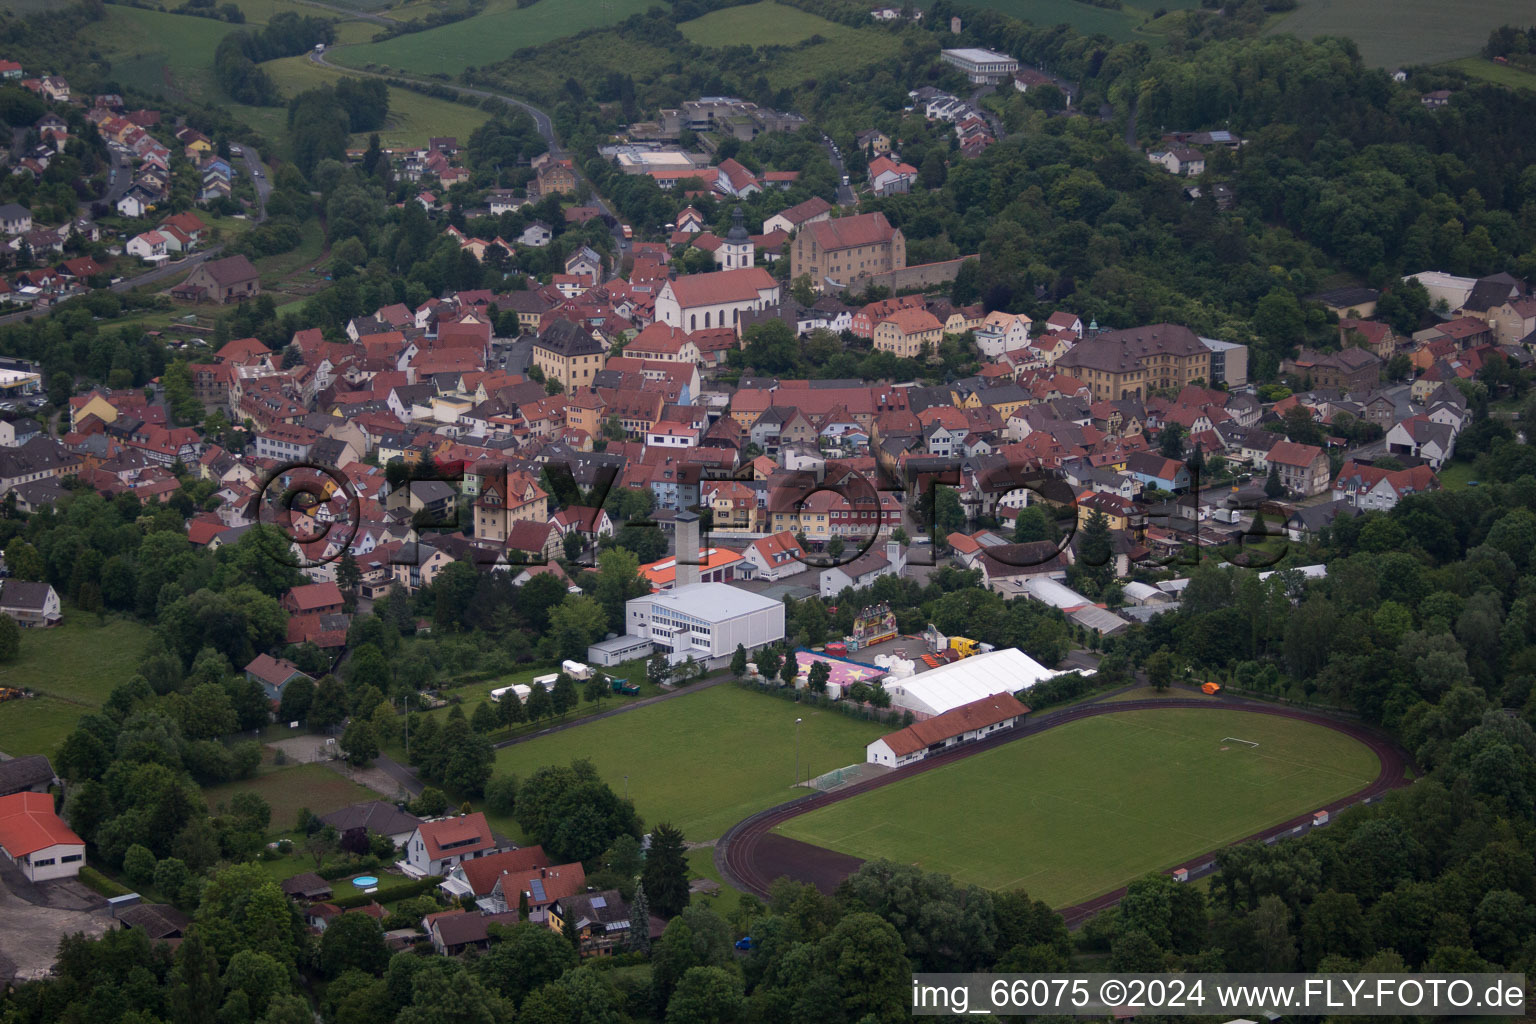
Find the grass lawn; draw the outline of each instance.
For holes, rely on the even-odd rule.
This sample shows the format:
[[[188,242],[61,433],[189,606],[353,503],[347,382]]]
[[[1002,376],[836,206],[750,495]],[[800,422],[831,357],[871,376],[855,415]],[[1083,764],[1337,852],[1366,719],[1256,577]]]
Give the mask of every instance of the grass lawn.
[[[719,10],[681,24],[679,28],[692,43],[708,47],[724,47],[738,45],[795,45],[816,34],[830,35],[843,27],[815,14],[767,0],[756,3]]]
[[[608,0],[602,4],[591,0],[544,0],[529,7],[519,9],[513,0],[491,0],[483,12],[469,19],[375,43],[349,47],[336,51],[334,61],[356,67],[380,65],[424,75],[443,73],[455,76],[469,66],[481,67],[504,60],[514,51],[559,39],[590,29],[616,23],[646,10],[654,0]],[[411,12],[399,11],[402,18]],[[586,72],[593,69],[571,69]]]
[[[724,881],[715,865],[713,848],[700,848],[688,852],[686,856],[690,878],[704,878],[712,880],[721,886],[717,895],[697,893],[692,897],[692,902],[708,906],[718,915],[728,922],[739,906],[741,892]]]
[[[470,106],[427,96],[407,89],[389,88],[389,113],[385,127],[378,132],[383,147],[425,146],[429,137],[447,135],[465,139],[490,117],[487,113]],[[333,84],[346,74],[316,64],[304,55],[266,62],[262,65],[287,97],[308,89]],[[349,145],[360,147],[367,145],[369,133],[360,133],[351,137]]]
[[[1365,63],[1383,68],[1442,62],[1474,54],[1486,43],[1491,29],[1510,22],[1518,7],[1523,7],[1527,19],[1531,14],[1530,4],[1513,5],[1506,0],[1464,0],[1453,5],[1427,0],[1400,0],[1391,7],[1391,17],[1382,17],[1382,6],[1372,0],[1303,0],[1297,10],[1275,21],[1270,31],[1293,34],[1307,40],[1322,35],[1351,37],[1357,42]]]
[[[1448,62],[1446,66],[1457,69],[1476,79],[1480,79],[1513,88],[1536,89],[1536,74],[1518,67],[1497,63],[1479,56],[1475,56]]]
[[[98,625],[96,617],[66,608],[64,624],[49,630],[22,630],[20,658],[0,675],[5,685],[31,689],[44,696],[0,703],[0,750],[12,755],[36,753],[52,754],[81,715],[102,705],[112,689],[132,676],[150,630],[127,618],[109,618],[104,625]]]
[[[1475,479],[1473,463],[1453,460],[1445,465],[1436,473],[1443,488],[1450,489],[1467,487]]]
[[[818,711],[725,684],[498,751],[496,769],[525,779],[540,767],[586,757],[621,796],[627,789],[647,827],[665,820],[682,829],[686,838],[696,841],[717,837],[731,825],[754,812],[791,798],[796,759],[795,718],[804,718],[799,730],[799,769],[802,778],[863,761],[865,744],[891,730],[886,726],[857,720],[833,711]]]
[[[1164,869],[1360,789],[1379,771],[1379,762],[1366,746],[1328,728],[1254,713],[1190,709],[1131,712],[1080,720],[791,820],[780,829],[785,835],[866,858],[885,857],[995,889],[1020,889],[1057,907],[1104,893],[1145,872]],[[1222,741],[1230,736],[1259,742],[1258,748]]]
[[[227,803],[239,792],[254,792],[263,797],[272,808],[272,832],[285,832],[293,829],[299,809],[307,808],[316,815],[324,815],[349,804],[380,798],[373,791],[351,781],[324,764],[309,763],[280,767],[262,767],[255,778],[204,788],[210,810]]]

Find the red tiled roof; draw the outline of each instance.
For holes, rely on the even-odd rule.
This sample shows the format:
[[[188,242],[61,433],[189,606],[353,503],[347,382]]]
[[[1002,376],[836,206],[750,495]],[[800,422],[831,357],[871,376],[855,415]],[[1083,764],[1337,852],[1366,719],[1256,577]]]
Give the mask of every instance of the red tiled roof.
[[[882,213],[876,212],[822,221],[809,225],[817,245],[822,250],[837,249],[882,243],[891,240],[893,229]]]
[[[45,793],[21,792],[0,798],[0,846],[14,859],[57,845],[74,845],[83,847],[84,842],[55,814],[53,796]]]
[[[540,844],[469,860],[462,864],[462,870],[475,895],[479,896],[490,893],[498,879],[504,875],[516,875],[520,878],[537,869],[549,867],[549,859]]]
[[[963,733],[983,728],[1028,713],[1030,709],[1008,693],[1000,693],[958,707],[946,713],[886,735],[882,739],[897,757],[904,756]]]
[[[475,812],[470,814],[440,821],[423,823],[418,829],[426,848],[429,859],[438,860],[446,856],[461,856],[490,848],[495,842],[483,813]]]
[[[684,276],[671,281],[669,285],[680,306],[684,308],[742,301],[756,301],[761,290],[776,288],[779,284],[766,269],[759,267],[747,268]]]

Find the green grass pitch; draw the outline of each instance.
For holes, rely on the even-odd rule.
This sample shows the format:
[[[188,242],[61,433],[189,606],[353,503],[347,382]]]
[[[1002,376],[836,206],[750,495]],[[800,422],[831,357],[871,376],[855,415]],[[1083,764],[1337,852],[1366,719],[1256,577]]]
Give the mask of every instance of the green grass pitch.
[[[0,703],[0,751],[12,756],[38,753],[52,755],[82,715],[100,708],[115,687],[133,676],[151,630],[126,618],[109,618],[101,625],[95,617],[66,607],[64,623],[55,628],[22,630],[20,658],[0,671],[0,684],[33,690],[41,696]]]
[[[1022,889],[1054,906],[1070,905],[1106,892],[1145,872],[1165,869],[1363,788],[1379,771],[1379,761],[1367,747],[1335,730],[1273,716],[1224,710],[1192,709],[1125,712],[1069,723],[791,820],[778,830],[787,836],[861,857],[911,863],[992,889]],[[1228,736],[1258,742],[1258,748],[1222,741]]]
[[[732,824],[753,813],[794,797],[795,755],[795,718],[804,720],[798,731],[800,776],[815,775],[864,760],[866,743],[890,731],[890,727],[745,691],[726,683],[498,751],[495,770],[525,779],[541,766],[588,758],[617,793],[628,791],[647,827],[665,820],[680,828],[691,842],[719,837]]]
[[[1269,30],[1309,39],[1322,35],[1353,37],[1366,64],[1387,68],[1445,61],[1475,53],[1485,44],[1492,29],[1504,23],[1528,23],[1532,10],[1530,3],[1513,4],[1506,0],[1462,0],[1454,4],[1437,3],[1432,0],[1399,0],[1386,9],[1372,0],[1303,0],[1296,10],[1273,21]],[[1383,18],[1384,9],[1391,15]]]

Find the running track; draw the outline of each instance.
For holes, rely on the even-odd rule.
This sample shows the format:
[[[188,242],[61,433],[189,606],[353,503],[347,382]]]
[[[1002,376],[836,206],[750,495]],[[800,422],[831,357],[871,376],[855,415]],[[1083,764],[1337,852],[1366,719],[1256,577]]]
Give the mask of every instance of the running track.
[[[1280,705],[1230,698],[1194,701],[1187,698],[1157,698],[1118,702],[1083,704],[1044,714],[1021,727],[832,792],[808,794],[749,817],[730,828],[715,846],[715,863],[724,878],[737,888],[767,898],[770,882],[785,874],[829,891],[859,864],[856,858],[772,834],[775,828],[796,816],[944,766],[971,755],[1068,723],[1104,714],[1145,710],[1211,708],[1274,715],[1335,729],[1368,746],[1377,756],[1382,767],[1377,777],[1364,789],[1321,808],[1333,814],[1349,806],[1367,801],[1406,784],[1407,755],[1383,735],[1361,724]],[[1118,902],[1125,892],[1123,887],[1085,902],[1059,909],[1070,927],[1076,927],[1095,913]],[[1310,812],[1251,835],[1239,842],[1271,840],[1312,822]],[[1195,876],[1220,851],[1212,851],[1181,864]]]

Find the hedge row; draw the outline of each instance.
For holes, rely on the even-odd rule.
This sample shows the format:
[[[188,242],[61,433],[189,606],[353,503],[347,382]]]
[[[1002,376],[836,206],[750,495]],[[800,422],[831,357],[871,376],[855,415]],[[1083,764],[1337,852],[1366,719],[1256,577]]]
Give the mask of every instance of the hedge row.
[[[110,898],[130,894],[132,890],[121,885],[90,866],[82,866],[78,876],[79,880],[88,887],[102,896]]]
[[[894,709],[883,710],[845,700],[836,700],[805,690],[798,690],[787,686],[769,685],[744,679],[735,681],[739,687],[780,699],[824,710],[835,710],[850,717],[900,727],[911,724],[913,719],[909,712]]]
[[[435,889],[444,879],[440,876],[429,876],[424,878],[387,887],[382,886],[374,893],[359,892],[353,895],[334,898],[328,902],[342,910],[368,905],[370,902],[387,903],[410,898]]]

